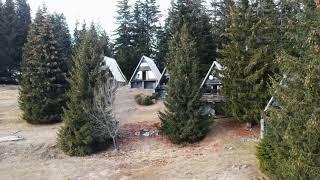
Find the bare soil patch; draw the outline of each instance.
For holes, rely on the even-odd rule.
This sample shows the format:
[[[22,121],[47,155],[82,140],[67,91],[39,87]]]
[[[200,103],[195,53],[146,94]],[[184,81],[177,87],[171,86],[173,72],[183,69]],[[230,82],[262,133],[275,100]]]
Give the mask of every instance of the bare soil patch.
[[[56,145],[56,134],[61,124],[46,126],[39,126],[29,125],[20,119],[20,112],[18,106],[18,86],[0,86],[0,137],[14,134],[26,138],[20,141],[0,143],[0,179],[74,179],[155,179],[237,179],[262,179],[263,175],[259,172],[255,152],[255,147],[258,141],[259,129],[256,127],[251,130],[245,130],[244,125],[230,119],[219,118],[212,126],[211,130],[207,137],[199,143],[191,145],[174,145],[165,137],[160,135],[148,136],[138,136],[134,134],[140,129],[156,130],[159,125],[158,111],[165,109],[161,100],[154,105],[146,107],[137,105],[134,100],[134,95],[141,93],[149,94],[153,91],[133,90],[126,87],[119,90],[116,100],[116,112],[122,123],[122,137],[120,141],[121,153],[115,153],[112,149],[87,157],[68,157],[61,152]]]

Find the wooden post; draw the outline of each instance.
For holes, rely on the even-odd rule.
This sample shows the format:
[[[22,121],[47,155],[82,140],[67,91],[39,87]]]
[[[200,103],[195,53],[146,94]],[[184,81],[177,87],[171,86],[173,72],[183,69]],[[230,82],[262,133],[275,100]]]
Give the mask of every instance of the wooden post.
[[[260,132],[260,137],[262,140],[264,136],[265,126],[265,122],[263,118],[262,118],[260,122],[260,127],[261,125]]]

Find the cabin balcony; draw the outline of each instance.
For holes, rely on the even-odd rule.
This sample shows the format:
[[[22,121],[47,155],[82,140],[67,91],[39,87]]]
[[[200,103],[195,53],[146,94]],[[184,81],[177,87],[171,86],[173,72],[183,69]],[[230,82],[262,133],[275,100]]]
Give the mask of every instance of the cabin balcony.
[[[201,98],[202,103],[203,102],[212,103],[220,103],[225,102],[225,98],[219,93],[204,93]]]

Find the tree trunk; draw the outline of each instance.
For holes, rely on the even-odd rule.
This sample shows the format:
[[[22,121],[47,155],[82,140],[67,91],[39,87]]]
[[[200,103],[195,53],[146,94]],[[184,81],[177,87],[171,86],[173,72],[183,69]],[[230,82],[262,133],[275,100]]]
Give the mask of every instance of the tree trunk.
[[[113,139],[113,143],[114,147],[116,150],[116,151],[120,151],[119,150],[117,143],[116,137],[113,137],[115,138],[111,138]]]

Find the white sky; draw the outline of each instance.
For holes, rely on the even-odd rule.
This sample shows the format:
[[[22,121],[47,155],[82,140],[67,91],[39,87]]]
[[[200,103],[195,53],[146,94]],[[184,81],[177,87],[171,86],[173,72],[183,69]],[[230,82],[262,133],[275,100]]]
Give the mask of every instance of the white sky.
[[[73,29],[74,31],[75,24],[77,20],[81,23],[84,19],[87,23],[93,21],[100,24],[107,32],[109,36],[114,35],[113,31],[116,29],[115,19],[117,7],[116,6],[118,0],[27,0],[31,8],[32,13],[33,17],[39,6],[41,6],[44,2],[48,8],[49,12],[55,12],[62,13],[66,16],[69,27],[72,33]],[[167,14],[167,11],[170,6],[171,0],[157,0],[159,6],[160,4],[160,9],[162,13],[163,17]]]

